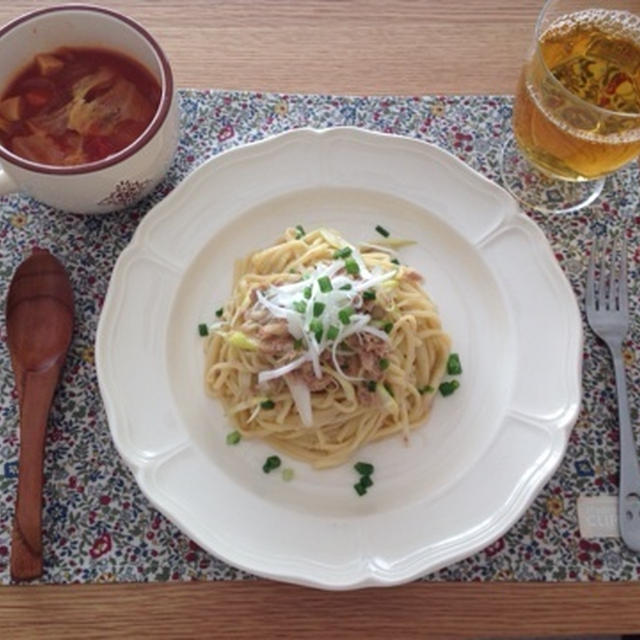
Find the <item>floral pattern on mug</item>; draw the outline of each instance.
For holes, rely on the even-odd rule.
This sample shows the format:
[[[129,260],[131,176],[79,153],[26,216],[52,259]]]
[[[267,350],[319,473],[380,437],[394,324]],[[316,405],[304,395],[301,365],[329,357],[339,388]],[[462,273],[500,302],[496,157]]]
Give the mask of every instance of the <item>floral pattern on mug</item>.
[[[140,197],[142,193],[147,187],[151,181],[147,179],[145,180],[123,180],[117,183],[111,193],[96,204],[101,205],[115,205],[125,207],[135,203]]]

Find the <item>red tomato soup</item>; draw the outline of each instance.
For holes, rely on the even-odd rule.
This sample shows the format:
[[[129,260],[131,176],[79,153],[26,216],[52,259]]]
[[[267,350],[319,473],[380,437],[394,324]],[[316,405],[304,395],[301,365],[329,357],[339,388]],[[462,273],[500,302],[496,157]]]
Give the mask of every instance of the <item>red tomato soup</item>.
[[[149,71],[132,59],[108,50],[89,48],[62,48],[55,51],[36,55],[32,63],[17,76],[0,98],[0,144],[17,155],[38,163],[59,166],[68,166],[94,162],[116,153],[131,144],[149,125],[160,103],[161,87]]]

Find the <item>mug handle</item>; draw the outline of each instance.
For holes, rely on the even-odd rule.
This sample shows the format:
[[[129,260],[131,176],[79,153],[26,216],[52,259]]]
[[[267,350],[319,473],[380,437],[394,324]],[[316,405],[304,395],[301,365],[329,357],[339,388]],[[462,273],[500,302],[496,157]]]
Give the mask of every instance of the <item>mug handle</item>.
[[[8,174],[7,174],[0,165],[0,196],[18,192],[19,188]]]

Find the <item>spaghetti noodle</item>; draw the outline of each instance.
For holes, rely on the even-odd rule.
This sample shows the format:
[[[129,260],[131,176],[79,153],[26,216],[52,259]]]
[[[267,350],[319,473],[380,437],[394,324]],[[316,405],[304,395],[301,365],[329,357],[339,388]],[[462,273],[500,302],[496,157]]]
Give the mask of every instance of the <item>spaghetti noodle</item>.
[[[307,233],[300,227],[288,229],[274,246],[251,254],[236,264],[232,297],[223,308],[220,320],[212,324],[206,343],[206,389],[221,401],[243,437],[261,437],[278,449],[321,469],[343,463],[363,444],[400,433],[405,436],[426,419],[446,365],[450,347],[449,336],[443,331],[436,307],[420,286],[421,277],[415,270],[395,263],[394,251],[380,245],[362,244],[359,250],[331,230],[320,229]]]

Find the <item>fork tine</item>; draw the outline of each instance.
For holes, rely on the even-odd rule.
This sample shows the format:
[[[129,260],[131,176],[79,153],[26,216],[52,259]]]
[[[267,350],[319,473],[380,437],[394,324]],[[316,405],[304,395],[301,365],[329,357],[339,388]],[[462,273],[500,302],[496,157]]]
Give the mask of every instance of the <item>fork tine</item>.
[[[611,310],[615,310],[619,308],[618,305],[619,297],[618,292],[620,284],[619,261],[619,246],[618,237],[613,237],[611,244],[611,251],[609,260],[610,266],[609,270],[608,293],[608,308]]]
[[[589,256],[587,277],[586,296],[586,304],[587,308],[595,308],[595,256],[597,252],[598,242],[597,236],[596,238],[595,236],[590,249]]]
[[[628,312],[628,293],[627,270],[627,239],[625,231],[623,230],[622,238],[621,255],[620,280],[619,285],[619,304],[620,310],[627,314]]]
[[[608,270],[606,267],[608,242],[605,238],[600,246],[599,264],[598,293],[597,308],[599,311],[605,309],[606,292],[605,277]]]

